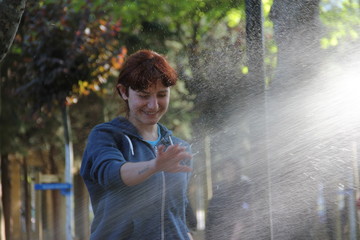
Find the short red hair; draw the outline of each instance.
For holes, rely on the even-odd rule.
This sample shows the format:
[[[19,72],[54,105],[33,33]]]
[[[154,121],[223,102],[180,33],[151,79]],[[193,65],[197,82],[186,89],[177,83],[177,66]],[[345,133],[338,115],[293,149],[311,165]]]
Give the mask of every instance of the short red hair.
[[[165,57],[153,51],[144,49],[146,50],[140,50],[130,55],[124,64],[121,70],[120,74],[118,78],[118,84],[121,84],[126,87],[126,94],[128,94],[129,87],[134,90],[139,91],[145,90],[153,84],[160,80],[165,87],[169,87],[175,85],[177,80],[177,75],[176,71],[172,68],[165,58]]]

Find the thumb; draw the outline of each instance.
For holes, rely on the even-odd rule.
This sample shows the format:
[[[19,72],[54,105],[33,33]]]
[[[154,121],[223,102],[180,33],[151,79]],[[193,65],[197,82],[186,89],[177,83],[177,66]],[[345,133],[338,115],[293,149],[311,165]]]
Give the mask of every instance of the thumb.
[[[189,167],[184,165],[179,165],[179,171],[182,172],[191,172],[192,170],[193,169]]]

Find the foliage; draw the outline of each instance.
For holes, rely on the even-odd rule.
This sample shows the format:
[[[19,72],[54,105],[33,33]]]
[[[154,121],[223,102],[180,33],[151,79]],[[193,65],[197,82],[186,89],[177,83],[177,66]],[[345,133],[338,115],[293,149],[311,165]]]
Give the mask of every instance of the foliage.
[[[79,97],[94,92],[99,95],[103,95],[108,92],[102,87],[111,76],[115,74],[120,67],[126,54],[126,48],[120,46],[116,38],[121,28],[120,21],[114,21],[98,8],[89,3],[76,10],[69,8],[69,1],[40,1],[28,3],[22,22],[10,53],[2,64],[1,92],[2,104],[1,125],[2,153],[19,152],[22,146],[36,146],[36,142],[42,145],[51,142],[61,142],[58,136],[60,124],[58,112],[56,107],[76,103]]]
[[[0,1],[0,27],[1,25],[0,34],[0,63],[6,55],[12,43],[20,22],[21,17],[24,11],[26,0],[20,0],[16,1],[12,0],[13,1]]]
[[[266,77],[265,81],[267,86],[270,83],[273,72],[276,66],[278,49],[274,39],[273,32],[273,23],[270,19],[270,13],[271,7],[273,3],[273,0],[267,0],[263,1],[263,13],[264,15],[263,30],[265,49],[265,60],[264,58],[265,66]]]
[[[244,32],[245,26],[244,1],[237,0],[229,1],[200,0],[194,1],[180,1],[170,0],[164,1],[159,5],[157,1],[149,0],[127,1],[117,4],[116,11],[108,14],[121,18],[123,26],[122,32],[123,44],[132,52],[142,48],[150,48],[166,55],[177,70],[180,78],[192,98],[188,98],[183,93],[180,99],[185,99],[182,114],[177,114],[173,122],[186,122],[199,116],[209,119],[216,119],[209,115],[215,112],[219,117],[222,113],[221,109],[217,112],[221,106],[226,105],[221,99],[229,99],[228,95],[230,90],[243,75],[241,68],[245,67],[242,53],[244,49]],[[225,81],[219,80],[226,77]],[[219,89],[225,90],[219,93]],[[194,109],[188,111],[184,109]]]
[[[211,118],[213,114],[222,115],[221,107],[236,86],[235,80],[239,82],[248,72],[243,54],[245,47],[245,24],[244,1],[221,1],[207,0],[185,1],[168,0],[161,3],[151,0],[114,2],[69,0],[63,1],[45,0],[30,4],[24,16],[23,25],[12,49],[12,56],[19,56],[24,60],[16,62],[21,68],[22,84],[17,84],[18,92],[23,98],[30,99],[26,104],[34,103],[34,110],[45,110],[44,106],[50,107],[55,104],[63,104],[65,100],[69,104],[77,102],[79,97],[94,92],[100,95],[105,114],[109,118],[116,116],[119,102],[114,103],[112,95],[113,78],[127,53],[121,46],[126,46],[130,53],[142,48],[150,48],[166,55],[179,72],[180,82],[173,90],[172,99],[173,106],[164,120],[169,126],[189,138],[191,130],[191,120],[195,117]],[[358,10],[348,1],[343,1],[342,7],[333,7],[326,11],[323,7],[321,14],[323,22],[337,31],[329,31],[329,38],[322,41],[333,44],[344,35],[356,37],[355,27],[359,19],[351,18],[350,25],[332,24],[337,15],[344,19],[350,18],[345,13]],[[276,64],[277,48],[273,40],[272,23],[268,17],[273,0],[263,1],[264,19],[265,54],[266,71],[269,78]],[[220,107],[220,112],[215,111]]]
[[[360,25],[360,17],[359,12],[360,10],[359,3],[354,1],[348,0],[344,0],[335,2],[328,0],[323,0],[321,7],[321,12],[320,16],[323,23],[328,29],[327,33],[321,40],[321,46],[325,49],[337,46],[342,40],[350,40],[354,41],[359,39]]]
[[[26,94],[32,99],[36,111],[45,105],[49,107],[54,103],[62,105],[65,101],[69,104],[75,102],[77,97],[84,94],[86,95],[91,91],[100,91],[99,85],[105,81],[113,69],[118,69],[121,65],[123,58],[126,53],[124,49],[119,48],[118,44],[114,37],[120,31],[120,22],[112,23],[107,17],[101,15],[97,12],[91,12],[90,6],[85,6],[80,10],[76,12],[70,9],[64,4],[53,4],[43,5],[39,4],[30,5],[24,17],[24,23],[29,31],[22,31],[19,37],[23,42],[22,49],[22,54],[28,63],[25,77],[29,81],[18,91]],[[92,22],[91,17],[96,17]]]

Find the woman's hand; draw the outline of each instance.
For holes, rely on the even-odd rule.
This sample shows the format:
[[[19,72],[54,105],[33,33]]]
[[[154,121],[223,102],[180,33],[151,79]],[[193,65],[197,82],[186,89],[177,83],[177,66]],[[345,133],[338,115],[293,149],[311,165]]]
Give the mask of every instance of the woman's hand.
[[[189,172],[193,170],[189,167],[182,164],[182,161],[192,158],[192,155],[185,151],[187,149],[178,145],[170,145],[165,151],[165,146],[161,145],[158,149],[157,157],[149,161],[135,162],[128,162],[124,164],[120,169],[120,175],[124,183],[128,186],[133,186],[141,183],[157,172],[163,171],[168,172],[174,173],[179,172]]]
[[[158,171],[163,171],[172,173],[183,172],[188,172],[192,171],[192,169],[186,165],[182,164],[184,160],[193,158],[192,157],[191,153],[186,152],[186,148],[178,145],[172,145],[168,147],[167,146],[167,150],[164,145],[162,145],[158,147],[157,156],[155,160],[155,169]]]

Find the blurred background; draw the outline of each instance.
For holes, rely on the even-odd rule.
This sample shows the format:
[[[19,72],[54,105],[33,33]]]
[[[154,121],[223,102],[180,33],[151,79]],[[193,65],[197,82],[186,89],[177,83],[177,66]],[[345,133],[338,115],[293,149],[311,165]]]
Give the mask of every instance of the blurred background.
[[[82,155],[88,134],[95,125],[124,114],[124,106],[114,89],[118,72],[127,56],[140,49],[152,49],[166,56],[179,75],[179,82],[172,90],[170,110],[161,121],[177,135],[191,143],[194,154],[194,171],[188,193],[193,212],[189,214],[189,225],[195,240],[212,239],[359,239],[359,213],[356,205],[359,197],[360,96],[360,0],[354,0],[163,0],[84,1],[72,0],[2,0],[0,4],[0,64],[1,100],[0,133],[1,175],[0,240],[24,239],[89,240],[92,212],[88,194],[79,174]]]

